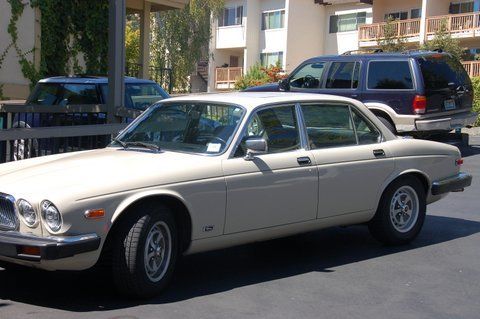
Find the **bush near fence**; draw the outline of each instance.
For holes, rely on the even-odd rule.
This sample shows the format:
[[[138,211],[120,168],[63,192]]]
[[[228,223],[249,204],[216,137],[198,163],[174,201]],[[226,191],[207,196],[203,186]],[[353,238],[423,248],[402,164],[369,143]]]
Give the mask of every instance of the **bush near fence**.
[[[473,76],[472,81],[474,92],[474,98],[473,107],[473,111],[479,113],[479,115],[475,124],[475,126],[480,126],[480,77],[474,77]]]

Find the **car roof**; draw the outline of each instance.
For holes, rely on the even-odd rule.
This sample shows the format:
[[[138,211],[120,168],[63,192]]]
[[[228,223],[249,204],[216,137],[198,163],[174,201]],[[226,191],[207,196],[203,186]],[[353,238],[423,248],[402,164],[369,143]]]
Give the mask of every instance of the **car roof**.
[[[324,94],[308,93],[274,92],[234,92],[228,93],[197,94],[181,96],[162,100],[160,103],[179,102],[201,102],[227,104],[236,104],[244,107],[248,110],[252,110],[259,106],[270,104],[288,103],[321,101],[325,102],[340,102],[358,105],[360,103],[356,100],[344,97]]]
[[[305,63],[320,61],[339,60],[356,60],[360,59],[364,60],[381,59],[402,59],[417,58],[434,55],[442,55],[449,56],[449,53],[443,52],[432,51],[412,50],[414,51],[396,52],[388,52],[366,53],[359,53],[361,54],[354,53],[350,54],[349,52],[339,55],[326,55],[313,57],[305,61]]]
[[[52,77],[41,79],[38,83],[59,83],[66,84],[64,83],[79,84],[104,84],[108,83],[108,78],[104,76],[55,76],[57,77]],[[152,84],[156,82],[150,80],[134,78],[135,77],[125,77],[125,83],[132,84]]]

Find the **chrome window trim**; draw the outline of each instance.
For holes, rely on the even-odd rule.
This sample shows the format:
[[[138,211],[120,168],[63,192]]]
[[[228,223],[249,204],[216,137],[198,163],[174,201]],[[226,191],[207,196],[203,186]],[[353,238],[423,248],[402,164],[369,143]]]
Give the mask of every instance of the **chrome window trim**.
[[[295,105],[295,108],[298,125],[300,136],[300,145],[302,149],[306,150],[310,150],[310,145],[309,145],[307,128],[305,122],[303,115],[303,112],[302,112],[300,103],[297,102]]]
[[[418,89],[417,84],[417,80],[414,67],[413,66],[413,59],[409,58],[410,59],[383,59],[379,58],[381,59],[373,59],[368,61],[367,66],[367,70],[365,80],[365,85],[366,91],[373,91],[373,92],[377,91],[384,92],[388,91],[401,92],[416,92]],[[413,88],[411,89],[372,89],[368,87],[370,68],[370,64],[373,62],[407,62],[409,66],[412,79]]]
[[[234,156],[234,155],[242,140],[242,139],[246,132],[248,124],[253,117],[260,111],[264,109],[270,108],[283,107],[289,106],[295,108],[295,114],[297,125],[297,131],[299,136],[300,142],[300,147],[298,148],[302,150],[302,145],[300,133],[300,125],[299,120],[296,109],[296,105],[300,102],[290,101],[292,102],[277,102],[269,104],[260,105],[251,110],[247,118],[245,116],[242,118],[243,122],[239,127],[241,127],[238,132],[237,139],[233,144],[233,147],[230,152],[228,159],[232,159],[239,158]],[[277,154],[279,153],[268,153],[262,155]],[[293,150],[287,151],[289,152],[296,151],[299,149]],[[278,152],[281,153],[287,153],[285,152]]]

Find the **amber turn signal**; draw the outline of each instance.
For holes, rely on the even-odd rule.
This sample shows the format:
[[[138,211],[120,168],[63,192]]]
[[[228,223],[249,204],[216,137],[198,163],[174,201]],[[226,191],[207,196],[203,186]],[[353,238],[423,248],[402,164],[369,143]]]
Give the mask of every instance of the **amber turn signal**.
[[[100,219],[104,217],[105,215],[105,210],[103,209],[95,209],[91,210],[87,210],[84,214],[85,218],[90,219]]]
[[[24,255],[36,256],[40,256],[41,254],[41,252],[40,247],[26,246],[23,246],[19,247],[19,254]]]

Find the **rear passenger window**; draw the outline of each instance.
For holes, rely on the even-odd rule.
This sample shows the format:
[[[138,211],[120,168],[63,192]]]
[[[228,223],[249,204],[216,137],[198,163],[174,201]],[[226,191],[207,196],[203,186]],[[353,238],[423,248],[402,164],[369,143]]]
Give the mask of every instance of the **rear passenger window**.
[[[402,90],[413,89],[413,80],[409,63],[408,61],[370,61],[368,69],[368,89]]]
[[[438,57],[434,56],[430,56],[418,60],[423,77],[426,90],[436,90],[449,88],[449,83],[453,83],[457,86],[466,85],[469,81],[468,75],[460,62],[455,59],[448,56],[442,56]]]
[[[352,145],[356,145],[356,139],[350,112],[349,107],[345,105],[318,105],[302,105],[302,109],[307,130],[310,148],[314,149]]]
[[[367,144],[371,144],[380,142],[381,138],[381,134],[372,124],[365,120],[365,118],[356,110],[352,107],[352,113],[353,121],[358,139],[358,144],[363,145]]]
[[[354,62],[333,62],[330,67],[327,78],[326,88],[331,89],[350,89],[357,88],[358,84],[358,71],[356,67],[358,63]]]

